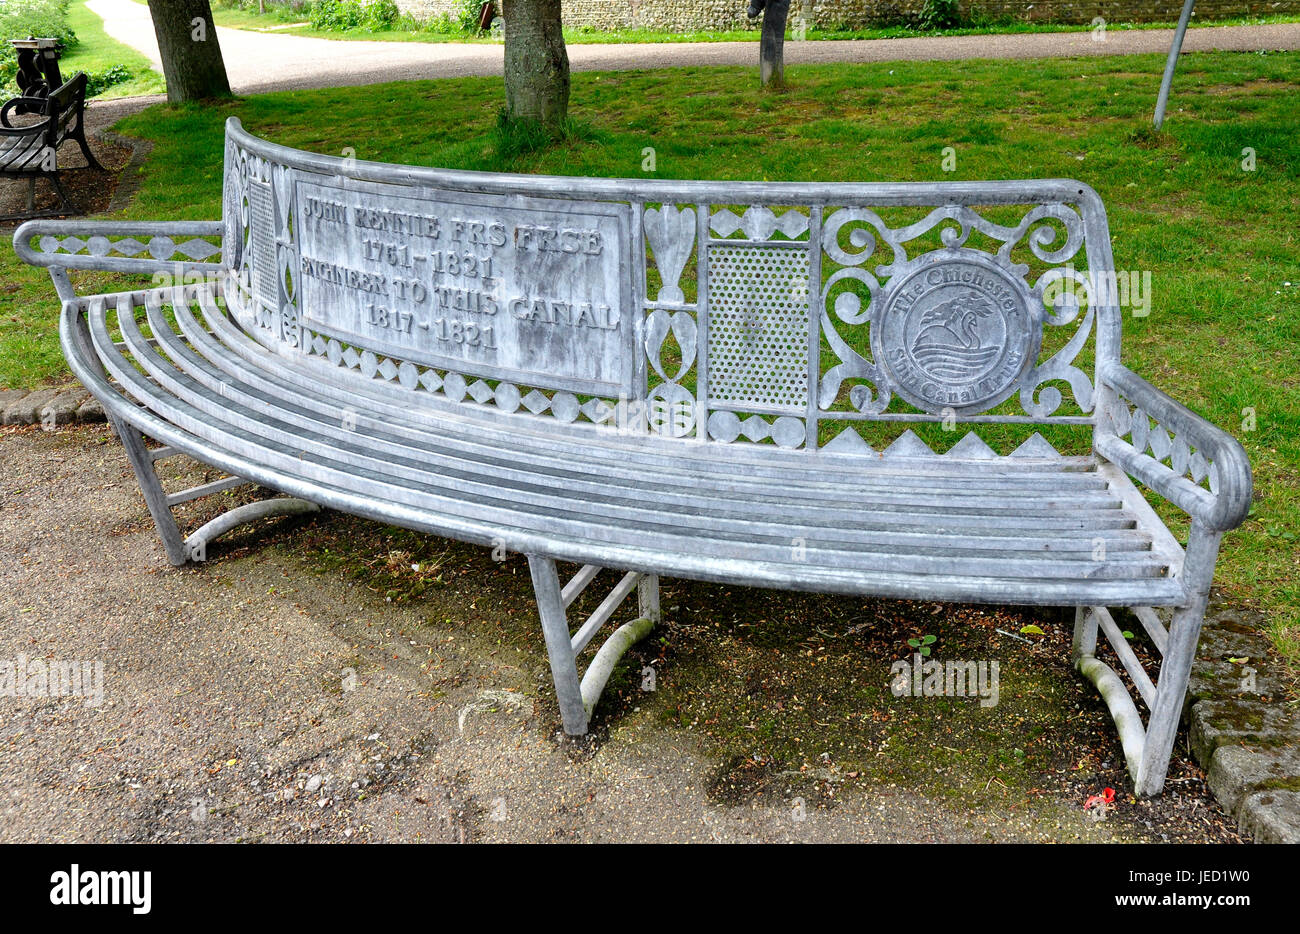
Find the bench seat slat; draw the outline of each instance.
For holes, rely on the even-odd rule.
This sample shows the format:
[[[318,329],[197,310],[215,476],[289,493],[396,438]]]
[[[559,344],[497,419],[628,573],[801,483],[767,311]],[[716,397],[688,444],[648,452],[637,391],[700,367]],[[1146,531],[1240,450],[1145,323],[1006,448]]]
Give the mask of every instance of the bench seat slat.
[[[227,382],[223,374],[173,337],[160,336],[163,345],[182,372],[200,382],[225,405],[239,405],[257,422],[271,417],[296,436],[334,446],[362,458],[380,452],[393,456],[389,463],[423,469],[439,465],[464,480],[472,479],[475,471],[490,470],[495,481],[502,482],[521,492],[544,489],[537,480],[564,480],[569,491],[590,495],[595,502],[614,503],[621,498],[642,504],[646,498],[646,480],[651,478],[643,470],[622,483],[616,478],[556,466],[549,469],[522,469],[507,463],[474,465],[462,452],[440,452],[385,437],[385,433],[371,430],[359,420],[355,428],[343,428],[339,414],[325,415],[302,406],[303,400],[280,399]],[[840,487],[840,501],[789,502],[779,489],[763,504],[766,515],[791,515],[794,509],[805,515],[850,522],[853,516],[872,510],[910,515],[986,516],[995,515],[1019,516],[1025,511],[1025,495],[1005,490],[949,491],[936,482],[905,485]],[[753,498],[760,489],[753,483],[722,492],[710,484],[707,496],[698,492],[698,483],[688,492],[659,491],[657,502],[693,507],[717,516],[752,514]],[[1040,495],[1033,500],[1036,515],[1071,517],[1088,510],[1121,510],[1122,504],[1104,489]],[[732,512],[719,510],[719,503],[733,503]],[[165,335],[156,325],[155,333]]]
[[[208,355],[198,366],[214,363],[228,379],[213,372],[212,379],[224,386],[235,380],[259,395],[277,395],[276,405],[315,415],[315,427],[334,431],[335,437],[367,437],[411,444],[427,456],[452,455],[460,462],[478,461],[487,469],[525,464],[533,473],[553,473],[571,480],[592,479],[606,486],[623,479],[640,491],[665,489],[696,490],[700,479],[709,479],[711,496],[733,494],[735,498],[750,504],[757,488],[756,478],[681,477],[677,471],[653,473],[655,465],[639,463],[629,468],[627,455],[617,464],[595,470],[545,452],[524,454],[515,435],[501,439],[509,444],[509,455],[502,457],[500,443],[495,448],[479,441],[476,435],[456,433],[457,423],[441,426],[438,435],[432,437],[427,429],[411,429],[395,423],[387,413],[356,415],[356,425],[345,432],[338,431],[345,409],[322,400],[322,393],[300,391],[292,384],[279,381],[278,374],[253,369],[220,353],[211,336],[198,328],[186,309],[177,309],[177,317],[191,343]],[[875,489],[934,497],[937,485],[933,480],[898,477],[877,478],[874,462],[871,470],[859,471],[834,487],[837,497]],[[855,504],[826,503],[825,490],[804,488],[790,481],[783,485],[782,494],[830,508],[858,511]],[[1042,489],[1053,489],[1059,499],[1098,495],[1108,487],[1100,477],[1072,472],[1068,475],[1090,482],[1080,493],[1071,485],[1061,492],[1045,482]],[[990,481],[981,489],[962,487],[950,492],[955,497],[1021,496],[1022,489]],[[444,445],[439,442],[444,437],[455,438]]]
[[[419,395],[420,406],[411,406],[411,392],[340,369],[322,360],[276,358],[276,375],[296,383],[306,396],[338,399],[340,404],[357,412],[363,402],[373,406],[385,424],[432,428],[442,434],[457,425],[479,437],[499,439],[513,450],[540,450],[610,466],[626,464],[628,456],[641,457],[648,466],[672,468],[681,477],[705,479],[717,478],[716,455],[709,445],[681,443],[615,433],[606,427],[578,424],[565,425],[562,432],[546,427],[544,419],[521,419],[538,425],[520,425],[521,418],[493,411],[490,407],[446,403],[432,396]],[[1007,467],[995,461],[935,458],[874,461],[869,475],[893,482],[924,476],[942,476],[945,486],[953,488],[970,484],[977,489],[1036,486],[1057,490],[1098,483],[1095,458],[1078,457],[1049,462],[1028,460]],[[817,454],[818,472],[808,472],[808,454],[765,446],[737,444],[728,447],[728,462],[738,474],[779,480],[823,494],[842,491],[843,483],[863,476],[862,459]],[[236,326],[205,303],[202,307],[215,334],[243,358],[265,367],[268,350],[237,330]],[[796,467],[808,476],[791,477],[786,465]],[[585,433],[599,444],[572,439]]]
[[[368,470],[388,469],[379,484],[374,476],[358,476],[354,458],[366,449],[339,448],[339,438],[304,438],[297,425],[280,421],[288,408],[265,412],[245,408],[199,382],[194,375],[171,367],[178,357],[202,372],[198,355],[169,333],[158,303],[151,302],[152,326],[164,349],[175,355],[170,361],[160,356],[138,332],[127,302],[119,323],[128,346],[155,380],[144,379],[112,343],[103,313],[91,317],[98,352],[116,376],[144,402],[176,423],[185,422],[216,440],[230,435],[320,468],[323,475],[346,477],[357,490],[385,488],[412,506],[437,502],[436,509],[472,520],[515,524],[531,518],[535,528],[581,538],[593,514],[574,512],[572,497],[556,496],[540,500],[522,496],[519,489],[498,482],[467,481],[419,470],[417,461],[395,474],[391,459],[369,458]],[[971,576],[1000,574],[1008,578],[1169,581],[1163,576],[1164,564],[1141,549],[1114,549],[1125,560],[1087,561],[1083,549],[1075,549],[1075,559],[1031,555],[1018,539],[1006,538],[1007,554],[995,554],[954,541],[936,515],[909,515],[931,527],[907,548],[894,547],[900,542],[838,541],[845,536],[837,526],[832,533],[815,523],[775,522],[766,515],[758,522],[691,511],[670,517],[697,519],[703,524],[681,528],[664,523],[664,502],[657,500],[637,512],[629,505],[604,503],[596,513],[622,508],[627,524],[617,535],[601,528],[603,548],[647,538],[666,550],[684,534],[711,550],[713,557],[790,565],[789,532],[808,531],[805,563],[844,570],[885,573],[898,569],[920,575],[966,573]],[[1040,513],[1018,519],[1031,527],[1048,519]],[[217,416],[233,419],[215,429],[209,420]],[[219,379],[218,371],[207,370],[208,379]],[[274,399],[264,399],[263,408],[273,408]]]
[[[981,559],[909,558],[900,567],[896,558],[809,549],[805,561],[793,560],[789,548],[726,541],[690,530],[691,549],[683,548],[682,534],[609,535],[610,529],[522,511],[519,503],[484,504],[423,489],[400,478],[367,476],[350,465],[225,425],[214,425],[206,414],[162,390],[136,370],[112,343],[102,310],[89,316],[96,350],[115,379],[154,411],[126,404],[89,361],[80,359],[76,342],[65,339],[65,349],[77,374],[114,412],[150,435],[210,464],[304,498],[397,525],[485,544],[501,540],[513,551],[547,551],[557,558],[627,570],[657,568],[661,573],[690,578],[815,591],[987,602],[1071,605],[1083,597],[1096,603],[1170,605],[1184,599],[1179,581],[1166,576],[1105,578],[1106,563],[1060,560],[1038,570],[1047,576],[1026,579],[1017,561],[991,562]],[[76,317],[77,309],[68,305],[65,317]],[[78,325],[65,321],[64,331]]]
[[[475,503],[499,505],[514,510],[535,511],[540,519],[564,517],[579,521],[606,521],[616,518],[626,522],[633,532],[678,532],[678,527],[662,519],[662,510],[605,503],[588,510],[586,501],[576,502],[566,492],[547,496],[538,488],[530,495],[519,486],[419,472],[409,467],[398,471],[393,461],[370,458],[367,466],[373,471],[388,465],[391,475],[413,490],[438,492],[451,497],[476,496]],[[758,552],[773,545],[781,555],[787,550],[790,531],[813,536],[808,543],[818,552],[836,550],[822,526],[795,519],[782,525],[780,533],[763,531],[772,527],[769,516],[759,523],[736,516],[726,516],[716,512],[691,514],[700,521],[697,529],[702,536],[739,543]],[[302,436],[293,425],[279,424],[264,415],[247,410],[227,423],[229,431],[244,433],[295,448],[302,459],[309,451],[323,463],[328,461],[351,466],[363,449],[341,451]],[[1152,559],[1127,562],[1119,576],[1158,572],[1164,563]],[[207,415],[220,411],[233,416],[240,410],[227,401],[209,395]],[[196,398],[183,382],[168,380],[165,390],[177,399]],[[932,535],[923,539],[936,543],[935,553],[957,557],[967,554],[979,555],[978,550],[960,553]],[[1018,569],[1030,574],[1043,565],[1028,561],[1034,554],[1020,551]],[[1108,577],[1108,566],[1085,560],[1089,572]],[[874,549],[859,543],[854,550],[888,555],[899,549]],[[1020,544],[1017,539],[1006,539],[1007,544]],[[929,554],[923,547],[914,553]],[[502,499],[505,492],[514,498]],[[843,534],[837,529],[832,536]]]
[[[16,173],[21,172],[43,172],[42,164],[46,151],[44,132],[33,136],[13,137],[0,137],[0,171]]]
[[[283,429],[289,437],[317,438],[323,432],[325,444],[342,445],[346,453],[364,458],[377,448],[393,455],[389,463],[405,463],[414,469],[427,468],[431,461],[424,453],[372,438],[369,444],[352,447],[358,438],[356,432],[339,427],[336,420],[321,422],[294,416],[285,404],[275,409],[273,415],[266,415],[263,400],[251,399],[211,372],[206,383],[210,391],[219,394],[219,400],[208,396],[209,410],[215,413],[238,402],[244,406],[247,426],[255,426],[270,418],[289,417]],[[803,515],[852,523],[852,517],[871,511],[926,514],[938,512],[984,517],[987,513],[1009,510],[1010,503],[988,501],[982,511],[970,505],[945,504],[940,490],[933,487],[919,492],[931,502],[923,508],[877,494],[854,501],[847,506],[801,505],[797,513],[781,501],[779,489],[773,501],[767,504],[767,513],[793,519]],[[191,374],[203,379],[204,362],[167,332],[157,307],[150,310],[156,332],[173,357],[188,363]],[[489,493],[502,485],[521,491],[547,492],[547,488],[535,483],[539,476],[512,469],[498,470],[491,485],[485,488]],[[728,512],[717,508],[718,498],[696,494],[675,496],[670,501],[698,509],[700,515],[738,518],[752,513],[752,509]],[[1084,500],[1074,500],[1059,508],[1056,499],[1037,499],[1039,514],[1077,515]],[[591,494],[595,501],[617,506],[619,500],[609,495],[613,488],[607,481],[602,487],[591,484],[577,491]],[[1094,497],[1093,502],[1097,508],[1114,509],[1118,503],[1111,497]],[[640,490],[628,490],[627,499],[642,509]],[[169,390],[195,400],[179,383],[169,383]],[[455,477],[469,482],[479,478],[462,470],[452,472]],[[747,492],[751,499],[760,492],[756,487]],[[1023,512],[1023,500],[1013,505]],[[562,478],[572,485],[572,478],[566,475]],[[1124,517],[1124,524],[1131,523],[1131,518]],[[137,336],[137,351],[142,346]],[[410,461],[413,453],[420,459]]]
[[[349,409],[356,417],[356,431],[411,441],[433,454],[446,453],[492,466],[500,465],[502,446],[509,446],[508,463],[543,472],[554,471],[577,480],[587,476],[606,482],[624,478],[642,490],[697,489],[701,480],[709,481],[711,492],[732,493],[751,503],[758,479],[781,477],[783,495],[826,505],[829,493],[834,493],[833,504],[848,492],[875,489],[933,495],[936,485],[933,478],[942,478],[942,487],[954,497],[1020,496],[1027,490],[1050,490],[1062,497],[1107,489],[1108,483],[1093,471],[1057,470],[1054,474],[1035,469],[1023,476],[1012,473],[1001,476],[951,476],[947,473],[903,471],[888,461],[871,462],[871,470],[863,471],[860,463],[853,471],[821,480],[820,473],[807,471],[807,455],[797,462],[803,473],[816,473],[812,480],[782,468],[779,473],[722,477],[715,471],[697,475],[673,465],[671,473],[654,468],[666,466],[662,461],[643,462],[635,451],[624,453],[615,460],[601,463],[590,447],[573,449],[568,457],[558,455],[553,437],[531,448],[519,432],[492,433],[455,420],[436,425],[438,433],[431,436],[428,426],[407,426],[401,417],[408,410],[386,409],[356,414],[355,396],[340,395],[338,403],[329,403],[328,386],[310,389],[287,379],[278,359],[276,372],[259,369],[242,354],[234,357],[196,324],[188,310],[179,308],[176,316],[187,338],[209,361],[234,380],[317,413],[336,426]],[[252,349],[252,359],[265,362],[265,350]],[[954,474],[964,470],[966,463],[952,462]],[[612,440],[608,431],[600,438],[604,444]],[[454,443],[440,444],[440,438],[454,438]],[[629,457],[637,458],[629,467]]]

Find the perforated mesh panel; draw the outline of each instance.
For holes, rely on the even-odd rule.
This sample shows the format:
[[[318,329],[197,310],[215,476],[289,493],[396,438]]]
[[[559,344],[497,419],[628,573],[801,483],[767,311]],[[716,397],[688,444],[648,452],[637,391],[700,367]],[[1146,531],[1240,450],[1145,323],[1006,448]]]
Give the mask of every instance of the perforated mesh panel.
[[[248,195],[251,239],[252,285],[254,295],[268,308],[278,312],[279,300],[277,282],[276,248],[272,194],[270,184],[250,179],[248,183]]]
[[[757,404],[803,410],[808,400],[809,265],[806,250],[779,247],[714,245],[709,248],[709,396],[720,402]]]

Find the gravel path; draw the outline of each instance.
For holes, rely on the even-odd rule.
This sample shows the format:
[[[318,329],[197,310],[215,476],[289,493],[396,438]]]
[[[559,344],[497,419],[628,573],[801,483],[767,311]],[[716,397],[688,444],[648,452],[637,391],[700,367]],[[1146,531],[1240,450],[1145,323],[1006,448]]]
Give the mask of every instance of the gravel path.
[[[275,90],[371,84],[387,81],[502,74],[503,50],[501,45],[334,40],[221,28],[217,29],[233,91],[243,94]],[[1025,58],[1166,53],[1170,45],[1173,30],[1108,31],[1104,41],[1095,41],[1091,32],[864,40],[787,42],[787,64],[908,60],[957,60],[971,58]],[[710,65],[754,65],[757,58],[757,42],[706,43],[569,45],[568,52],[573,70],[622,70]],[[1184,48],[1188,51],[1223,50],[1300,50],[1300,23],[1258,26],[1197,28],[1188,32]],[[86,5],[104,20],[107,33],[142,52],[158,66],[158,52],[147,7],[129,0],[92,0]]]

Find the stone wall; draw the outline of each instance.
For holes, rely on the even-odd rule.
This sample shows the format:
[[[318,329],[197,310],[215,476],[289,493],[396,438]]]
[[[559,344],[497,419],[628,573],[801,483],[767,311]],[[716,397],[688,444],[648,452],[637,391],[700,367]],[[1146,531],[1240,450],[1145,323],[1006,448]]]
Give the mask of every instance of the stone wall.
[[[746,27],[746,0],[563,0],[563,19],[566,26],[605,29],[635,27],[667,31],[699,31]],[[1000,0],[962,0],[962,14],[993,18],[1083,24],[1099,16],[1110,22],[1175,22],[1182,8],[1182,0],[1037,0],[1031,2]],[[900,22],[924,6],[924,0],[791,0],[791,22],[801,13],[809,24],[824,27],[846,26],[851,28]],[[1300,0],[1197,0],[1196,19],[1300,13]],[[395,0],[400,9],[420,17],[454,14],[459,0]]]

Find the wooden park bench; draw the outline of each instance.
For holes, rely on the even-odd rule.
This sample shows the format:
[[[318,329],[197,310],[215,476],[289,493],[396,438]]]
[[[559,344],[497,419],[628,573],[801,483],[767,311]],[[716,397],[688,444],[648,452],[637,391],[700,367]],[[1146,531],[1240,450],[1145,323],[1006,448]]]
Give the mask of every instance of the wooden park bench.
[[[1093,189],[1071,180],[915,184],[852,184],[625,180],[492,174],[362,162],[296,151],[251,136],[233,119],[227,124],[223,220],[203,223],[27,222],[14,237],[21,258],[50,269],[62,302],[61,339],[70,367],[114,419],[171,561],[203,557],[209,539],[244,519],[319,506],[528,556],[565,732],[582,734],[613,661],[657,620],[659,575],[750,586],[907,599],[1076,607],[1074,658],[1113,713],[1137,791],[1152,796],[1163,787],[1222,533],[1243,521],[1252,495],[1248,461],[1238,443],[1121,365],[1121,308],[1105,213]],[[185,539],[169,509],[196,492],[165,493],[152,462],[179,451],[232,475],[287,495],[236,509]],[[76,295],[69,269],[151,274],[165,285],[105,295]],[[623,572],[608,599],[572,632],[566,610],[602,567]],[[581,680],[575,659],[635,589],[639,619],[615,630]],[[1190,536],[1182,546],[1139,491],[1135,480],[1190,515]],[[1107,608],[1132,607],[1148,638],[1133,645]],[[1099,657],[1098,632],[1105,635],[1120,671]],[[566,584],[556,572],[559,560],[581,566]]]
[[[60,181],[57,153],[63,142],[71,140],[78,144],[90,167],[97,169],[103,168],[90,149],[84,133],[84,114],[87,80],[85,73],[79,73],[46,96],[27,96],[10,99],[0,109],[0,177],[25,179],[29,182],[26,216],[34,216],[36,179],[42,177],[49,178],[59,195],[61,209],[50,213],[60,213],[69,207],[69,200]],[[30,114],[35,118],[22,122],[14,122],[15,114]]]

